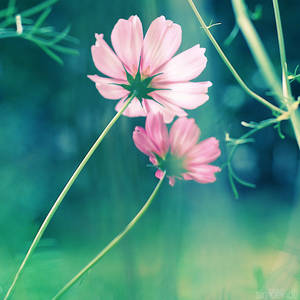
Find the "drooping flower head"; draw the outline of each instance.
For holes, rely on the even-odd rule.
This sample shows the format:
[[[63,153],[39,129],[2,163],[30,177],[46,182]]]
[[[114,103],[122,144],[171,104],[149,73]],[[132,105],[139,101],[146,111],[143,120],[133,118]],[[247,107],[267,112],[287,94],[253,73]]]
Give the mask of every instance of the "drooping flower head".
[[[194,180],[201,183],[210,183],[216,181],[215,173],[222,171],[219,167],[209,164],[220,156],[221,152],[219,148],[219,143],[217,139],[212,137],[197,143],[200,135],[200,130],[196,124],[194,119],[189,119],[185,117],[177,119],[172,126],[169,133],[160,113],[156,114],[151,113],[147,115],[145,129],[141,127],[136,127],[133,133],[133,139],[136,146],[139,150],[148,156],[153,165],[158,168],[155,174],[156,178],[161,178],[165,170],[171,186],[175,184],[175,178],[187,180]]]
[[[103,34],[96,34],[96,43],[91,47],[93,60],[97,69],[108,77],[102,77],[95,75],[87,76],[96,83],[96,87],[103,97],[114,100],[121,99],[116,106],[117,112],[121,109],[125,101],[134,92],[135,97],[123,114],[130,117],[145,116],[150,112],[160,112],[163,116],[164,120],[167,124],[172,121],[175,115],[182,117],[188,114],[182,109],[194,109],[206,102],[208,98],[207,91],[212,82],[189,82],[202,72],[206,65],[207,60],[204,55],[205,49],[197,45],[175,56],[174,55],[180,46],[182,33],[180,26],[162,16],[153,21],[144,38],[141,20],[136,16],[131,16],[128,20],[120,19],[115,25],[111,34],[111,40],[114,52],[104,40]]]

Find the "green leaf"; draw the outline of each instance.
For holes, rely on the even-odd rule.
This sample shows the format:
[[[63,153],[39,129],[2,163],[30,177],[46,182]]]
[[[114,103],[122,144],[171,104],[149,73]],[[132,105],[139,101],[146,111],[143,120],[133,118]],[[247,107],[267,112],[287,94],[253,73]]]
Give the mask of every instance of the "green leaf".
[[[7,18],[14,14],[16,10],[15,5],[16,0],[9,0],[8,5],[8,7],[7,8],[0,11],[0,18],[6,17]]]
[[[9,7],[0,11],[0,18],[8,17],[12,15],[13,15],[16,10],[15,11],[15,7]]]
[[[228,37],[226,39],[223,44],[224,44],[224,46],[228,47],[236,37],[239,32],[239,28],[237,24],[236,23]]]
[[[262,16],[262,14],[263,8],[261,4],[257,4],[255,7],[255,8],[254,12],[250,13],[251,19],[255,21],[260,19]]]
[[[0,30],[0,39],[3,38],[8,38],[17,37],[20,35],[15,31],[5,31],[1,32]]]
[[[61,65],[63,65],[63,62],[61,58],[50,49],[47,47],[41,44],[37,44],[46,54],[57,62]]]
[[[43,27],[36,31],[36,34],[40,34],[44,36],[55,37],[60,33],[55,32],[52,27]],[[79,40],[77,38],[70,36],[67,35],[60,40],[64,40],[70,42],[74,44],[79,44]]]
[[[50,45],[49,47],[59,52],[66,54],[75,55],[79,55],[79,51],[75,49],[63,46],[57,45]]]
[[[30,25],[34,23],[35,22],[31,19],[27,18],[22,18],[21,21],[22,21],[22,25],[27,24],[25,25]]]
[[[280,123],[278,123],[273,127],[276,129],[277,129],[278,134],[281,139],[285,139],[285,135],[283,134],[281,130],[281,126]]]
[[[45,9],[44,11],[39,17],[35,23],[32,29],[31,34],[33,34],[44,22],[47,18],[51,12],[53,10],[50,8]]]
[[[234,179],[239,183],[242,185],[252,188],[255,188],[256,186],[256,185],[241,179],[241,178],[238,177],[232,169],[231,170],[231,174]]]
[[[228,164],[228,176],[231,187],[234,195],[237,200],[239,197],[239,196],[234,180],[232,174],[232,169],[230,164]]]
[[[28,17],[38,13],[39,12],[51,6],[60,0],[47,0],[37,5],[36,6],[26,10],[20,13],[22,17]]]
[[[64,39],[65,39],[65,38],[68,34],[70,30],[70,26],[67,26],[66,28],[53,39],[48,42],[48,45],[52,45],[57,43]]]

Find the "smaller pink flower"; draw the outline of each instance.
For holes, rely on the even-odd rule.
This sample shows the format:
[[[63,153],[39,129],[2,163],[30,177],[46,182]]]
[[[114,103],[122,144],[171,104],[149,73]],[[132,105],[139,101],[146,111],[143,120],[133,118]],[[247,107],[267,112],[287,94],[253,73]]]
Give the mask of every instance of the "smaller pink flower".
[[[215,173],[222,171],[219,167],[209,164],[220,156],[221,152],[219,148],[219,142],[216,138],[212,137],[197,143],[200,135],[200,130],[196,124],[194,119],[189,119],[185,117],[176,119],[169,132],[164,122],[163,117],[160,113],[157,114],[149,113],[146,119],[145,129],[141,127],[136,127],[133,133],[133,139],[136,146],[140,151],[149,156],[151,163],[158,168],[155,174],[156,177],[160,179],[165,171],[166,171],[171,186],[175,185],[175,178],[187,180],[193,180],[202,183],[210,183],[216,181]]]

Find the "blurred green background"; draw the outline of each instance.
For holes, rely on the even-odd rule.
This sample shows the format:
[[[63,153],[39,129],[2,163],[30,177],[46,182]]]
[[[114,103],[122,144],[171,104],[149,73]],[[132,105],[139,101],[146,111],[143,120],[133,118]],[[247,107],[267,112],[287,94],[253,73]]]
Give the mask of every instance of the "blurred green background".
[[[198,80],[212,80],[213,86],[209,89],[210,101],[191,113],[202,131],[202,139],[215,135],[221,142],[222,156],[216,163],[221,166],[227,159],[227,151],[224,139],[226,131],[233,137],[238,137],[247,131],[239,122],[259,121],[271,117],[269,111],[248,97],[237,84],[202,31],[186,1],[180,0],[77,1],[61,0],[55,6],[46,23],[61,31],[68,24],[72,24],[71,35],[79,39],[79,56],[63,56],[64,66],[60,66],[33,44],[21,39],[0,39],[0,298],[4,294],[41,223],[66,182],[87,151],[114,114],[114,102],[101,97],[86,74],[99,74],[92,61],[90,48],[95,42],[94,33],[102,33],[110,44],[110,33],[117,20],[136,14],[141,18],[145,32],[152,20],[161,15],[181,25],[183,30],[183,39],[180,52],[198,43],[207,49],[208,65]],[[204,185],[193,182],[177,182],[173,188],[165,183],[150,209],[128,236],[91,271],[65,295],[64,299],[192,300],[205,299],[279,299],[278,294],[287,291],[286,299],[298,299],[298,256],[300,248],[299,213],[300,178],[299,171],[299,151],[288,124],[282,124],[286,140],[281,140],[275,130],[268,128],[257,134],[254,143],[241,146],[236,153],[233,163],[236,172],[244,179],[257,184],[256,190],[238,186],[240,198],[234,199],[225,168],[218,176],[217,183]],[[19,282],[11,299],[29,300],[48,299],[92,258],[130,221],[150,194],[157,181],[146,157],[135,148],[131,136],[135,125],[144,125],[144,119],[122,117],[107,136],[74,185],[56,214]],[[265,95],[268,91],[242,37],[240,33],[230,46],[223,48],[250,87]],[[299,1],[280,1],[287,48],[289,69],[292,73],[299,62]],[[221,22],[211,30],[222,45],[235,24],[230,1],[196,1],[206,22]],[[272,1],[248,1],[250,11],[258,4],[262,4],[262,17],[255,23],[279,74],[280,70]],[[37,0],[19,0],[16,5],[20,11],[38,4]],[[277,297],[266,298],[265,285],[274,290]],[[294,80],[292,87],[295,96],[300,95],[300,84]],[[6,8],[7,0],[0,0],[0,9]]]

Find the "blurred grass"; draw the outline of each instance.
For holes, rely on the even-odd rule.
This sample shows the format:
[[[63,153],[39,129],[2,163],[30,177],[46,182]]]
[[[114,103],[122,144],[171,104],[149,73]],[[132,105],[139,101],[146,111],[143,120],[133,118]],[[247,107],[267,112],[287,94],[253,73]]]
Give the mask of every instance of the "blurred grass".
[[[285,235],[277,225],[287,223],[290,212],[279,207],[272,210],[272,215],[268,219],[258,216],[262,213],[249,210],[244,205],[243,209],[248,210],[240,215],[241,205],[234,205],[239,215],[232,214],[228,221],[228,207],[224,212],[224,207],[218,211],[214,202],[207,200],[185,204],[192,199],[178,200],[174,204],[174,191],[170,191],[165,199],[160,195],[155,204],[148,212],[137,228],[108,255],[66,295],[65,299],[196,299],[222,299],[224,293],[230,295],[231,299],[256,299],[257,283],[253,272],[259,266],[266,275],[270,274],[281,248],[279,245],[284,242]],[[14,299],[47,299],[92,257],[123,227],[120,223],[90,241],[83,243],[75,238],[67,243],[49,238],[44,240],[33,258],[16,290]],[[1,246],[0,278],[7,283],[8,278],[7,273],[13,273],[16,264],[14,258]],[[190,206],[183,217],[182,211],[176,211],[173,204]],[[164,209],[158,213],[157,209],[161,204],[157,201],[164,202]],[[263,225],[256,221],[263,219]],[[216,198],[221,206],[221,198]],[[24,253],[18,255],[20,261]]]

